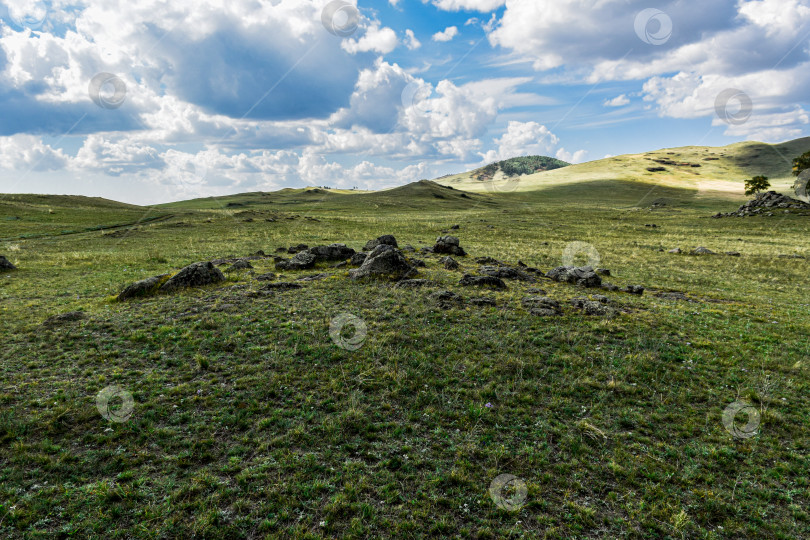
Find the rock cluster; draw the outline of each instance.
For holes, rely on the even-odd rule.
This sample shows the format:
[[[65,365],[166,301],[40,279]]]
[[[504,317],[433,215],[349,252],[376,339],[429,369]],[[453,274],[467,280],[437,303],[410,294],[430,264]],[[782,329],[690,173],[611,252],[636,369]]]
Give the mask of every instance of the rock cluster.
[[[465,250],[460,246],[460,242],[458,238],[453,236],[444,236],[437,238],[436,244],[433,247],[433,252],[439,254],[443,254],[461,256],[465,256],[466,254]]]
[[[384,244],[379,244],[368,255],[358,269],[349,271],[349,276],[355,280],[367,278],[381,278],[399,280],[416,274],[417,272],[400,250],[390,245]]]
[[[602,281],[599,275],[595,272],[591,266],[578,267],[568,266],[562,266],[549,271],[545,276],[559,282],[566,282],[589,288],[597,287],[601,286]]]
[[[791,209],[802,210],[810,210],[810,204],[778,193],[774,191],[768,191],[768,192],[757,194],[755,198],[742,205],[736,212],[724,213],[719,213],[713,216],[714,218],[733,217],[745,217],[761,215],[773,215],[773,211],[782,209],[790,211]]]

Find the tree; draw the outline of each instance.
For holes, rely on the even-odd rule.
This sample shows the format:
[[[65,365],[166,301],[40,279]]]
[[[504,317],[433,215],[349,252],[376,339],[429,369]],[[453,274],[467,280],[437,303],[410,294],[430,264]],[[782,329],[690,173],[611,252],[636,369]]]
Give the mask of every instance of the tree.
[[[793,176],[799,176],[799,174],[805,170],[810,169],[810,151],[809,151],[798,157],[793,160]]]
[[[745,185],[745,195],[748,196],[756,194],[769,188],[770,184],[767,177],[759,175],[754,177],[750,180],[746,180]]]

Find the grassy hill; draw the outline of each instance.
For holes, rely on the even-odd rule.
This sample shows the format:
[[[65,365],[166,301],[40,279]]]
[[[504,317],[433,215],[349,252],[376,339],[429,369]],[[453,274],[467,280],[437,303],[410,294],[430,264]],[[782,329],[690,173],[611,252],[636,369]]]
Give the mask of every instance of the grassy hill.
[[[711,219],[709,215],[736,207],[721,191],[698,192],[693,186],[596,177],[526,191],[471,193],[426,181],[369,194],[312,188],[189,201],[149,209],[86,198],[2,196],[4,231],[0,252],[19,268],[0,275],[0,535],[4,538],[605,538],[809,538],[810,393],[810,293],[806,285],[810,216],[793,214],[741,219]],[[272,257],[253,259],[249,270],[227,271],[224,283],[120,303],[114,296],[135,280],[176,271],[191,262],[275,252],[292,245],[342,242],[355,249],[381,234],[394,234],[401,246],[427,247],[452,227],[469,256],[457,257],[461,269],[447,270],[438,255],[415,253],[424,287],[403,288],[386,281],[362,283],[327,262],[305,271],[279,271]],[[644,295],[584,288],[539,277],[536,282],[509,279],[501,291],[460,285],[462,274],[481,274],[480,256],[547,270],[559,266],[572,242],[588,243],[616,286],[643,285]],[[132,396],[132,409],[119,423],[103,416],[97,400],[102,390],[113,386]],[[757,429],[735,438],[723,418],[730,405],[744,402],[756,411]],[[504,473],[516,476],[527,486],[511,510],[492,497],[489,486]],[[602,293],[618,311],[613,317],[588,316],[571,305],[576,298],[597,298]],[[526,300],[539,295],[559,301],[562,315],[542,318],[527,310]],[[333,329],[347,313],[363,323],[357,349],[339,346],[353,328]],[[450,290],[464,301],[442,306],[431,294]],[[705,246],[719,255],[692,256],[667,251]],[[651,210],[656,197],[680,202]],[[268,289],[280,283],[300,284],[299,290]],[[131,223],[114,230],[98,230],[104,224]],[[119,397],[107,411],[122,411]]]
[[[725,196],[731,198],[743,198],[744,180],[760,174],[768,175],[774,189],[788,194],[795,178],[791,174],[791,159],[810,149],[810,137],[774,145],[755,142],[739,143],[724,147],[685,147],[618,156],[510,179],[497,175],[491,180],[480,180],[480,169],[437,179],[438,183],[473,192],[528,191],[569,184],[603,180],[622,180],[694,191],[697,196],[705,196],[713,192],[713,196]]]

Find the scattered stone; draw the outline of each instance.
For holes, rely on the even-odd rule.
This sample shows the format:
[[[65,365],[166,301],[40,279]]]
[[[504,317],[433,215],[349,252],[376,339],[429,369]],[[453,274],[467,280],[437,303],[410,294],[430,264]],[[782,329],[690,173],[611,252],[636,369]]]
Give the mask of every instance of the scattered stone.
[[[460,267],[459,263],[450,256],[442,257],[439,262],[443,265],[445,269],[450,270],[456,270]]]
[[[622,289],[622,291],[627,293],[641,296],[645,290],[646,289],[642,286],[634,285],[629,285]]]
[[[432,280],[422,279],[406,279],[398,282],[393,288],[416,288],[430,286],[435,286],[438,284]]]
[[[269,273],[262,274],[256,277],[255,279],[261,281],[271,281],[275,279],[277,275],[271,272]]]
[[[393,235],[383,235],[373,240],[368,241],[364,246],[363,251],[371,251],[375,249],[378,245],[387,245],[395,247],[398,247],[397,241]]]
[[[522,299],[521,303],[532,315],[545,317],[562,315],[562,310],[559,302],[548,297],[544,296],[530,296]]]
[[[433,248],[433,253],[461,256],[465,256],[466,252],[460,246],[459,239],[454,236],[442,236],[437,238],[436,243]]]
[[[314,267],[317,260],[317,257],[308,251],[301,251],[295,255],[292,259],[279,261],[275,265],[276,270],[289,270],[293,271],[310,269]]]
[[[575,298],[571,300],[571,304],[577,309],[583,311],[586,315],[595,316],[613,316],[616,314],[616,310],[608,306],[601,302],[590,300],[586,298]]]
[[[507,289],[505,282],[499,278],[491,276],[473,276],[469,274],[464,274],[462,278],[459,282],[459,285],[464,286],[474,286],[489,287],[497,289]]]
[[[59,324],[65,322],[69,322],[81,320],[86,318],[86,316],[83,312],[77,311],[73,311],[53,316],[45,320],[43,324],[48,326],[53,325]]]
[[[279,247],[275,250],[277,254],[278,253],[284,253],[288,252],[288,248],[283,247]]]
[[[183,268],[176,274],[168,279],[159,287],[159,291],[164,292],[168,292],[184,288],[204,286],[225,281],[225,277],[222,272],[218,269],[209,261],[194,263]]]
[[[302,282],[309,282],[322,280],[332,276],[332,274],[326,273],[321,273],[313,275],[301,277],[295,280]]]
[[[728,256],[736,257],[740,257],[741,255],[741,253],[736,251],[728,251],[724,253]]]
[[[266,255],[264,251],[263,250],[259,250],[252,254],[252,256],[257,257],[266,257]]]
[[[716,253],[712,251],[707,248],[701,246],[696,248],[689,253],[692,255],[716,255]]]
[[[413,267],[420,268],[424,268],[427,266],[424,260],[414,258],[409,260]]]
[[[547,293],[544,289],[536,288],[530,288],[525,291],[529,294],[536,295],[544,296],[548,294]]]
[[[445,309],[449,309],[455,306],[456,307],[463,305],[464,301],[463,297],[451,291],[446,290],[442,291],[438,291],[430,294],[428,298],[437,303],[440,308]]]
[[[527,274],[527,273],[517,269],[509,267],[491,266],[482,266],[478,269],[480,273],[486,275],[503,279],[513,279],[527,281],[537,281],[534,277]]]
[[[226,271],[230,272],[232,271],[236,271],[250,269],[254,268],[249,261],[244,259],[240,259],[231,265]]]
[[[601,284],[601,278],[594,272],[592,267],[588,266],[580,267],[566,266],[562,266],[549,271],[545,276],[559,282],[565,282],[574,284],[585,287],[599,287]]]
[[[681,254],[682,252],[683,251],[679,248],[676,248],[669,250],[668,253],[675,254]]]
[[[608,296],[597,294],[595,294],[590,297],[594,300],[603,304],[609,304],[610,300]]]
[[[454,225],[450,227],[450,230],[459,230],[460,228],[460,226],[458,225]]]
[[[491,265],[504,266],[504,263],[493,258],[488,256],[486,257],[480,257],[474,260],[476,263],[482,265]]]
[[[422,254],[430,254],[434,253],[434,249],[431,247],[423,247],[418,251]]]
[[[349,264],[357,267],[361,266],[368,256],[368,253],[362,252],[356,252],[351,258]]]
[[[295,246],[291,246],[287,249],[287,253],[291,254],[295,254],[304,251],[308,249],[308,245],[304,244],[299,244]]]
[[[780,258],[791,259],[804,259],[807,257],[801,256],[803,255],[791,254],[780,254],[776,257]]]
[[[330,267],[335,268],[343,268],[347,266],[348,266],[349,263],[346,261],[342,261],[340,262],[335,264]]]
[[[488,297],[474,297],[469,299],[469,303],[476,306],[483,307],[487,306],[492,307],[496,307],[497,303],[496,299]]]
[[[405,252],[412,253],[416,251],[414,247],[412,245],[408,244],[401,248],[401,251]]]
[[[774,212],[765,212],[766,210],[771,209],[802,210],[810,210],[810,203],[809,203],[780,194],[774,191],[768,191],[768,192],[757,194],[754,199],[745,203],[735,212],[714,214],[713,218],[734,217],[747,217],[759,215],[765,215],[772,216]]]
[[[611,271],[608,269],[602,268],[598,268],[594,271],[599,275],[607,276],[611,276]]]
[[[401,251],[394,247],[386,244],[381,244],[373,249],[358,269],[350,271],[349,274],[352,279],[375,278],[385,278],[399,280],[409,277],[417,273],[416,269],[410,264]]]
[[[347,247],[345,244],[339,243],[334,243],[327,246],[318,246],[308,249],[308,252],[316,257],[316,262],[331,262],[347,260],[355,255],[355,250]]]
[[[118,295],[117,299],[121,301],[133,298],[144,297],[155,294],[162,283],[167,280],[170,274],[163,274],[138,281],[128,286]]]
[[[16,266],[11,263],[5,256],[0,255],[0,272],[5,271],[11,270],[15,270]]]
[[[270,283],[261,287],[265,290],[273,290],[282,291],[302,289],[304,287],[300,284],[289,282],[279,282],[275,283]]]
[[[658,225],[654,224],[645,224],[645,227],[652,228],[658,228]]]
[[[600,288],[607,291],[614,292],[615,292],[620,290],[618,286],[611,284],[607,283],[603,283]]]

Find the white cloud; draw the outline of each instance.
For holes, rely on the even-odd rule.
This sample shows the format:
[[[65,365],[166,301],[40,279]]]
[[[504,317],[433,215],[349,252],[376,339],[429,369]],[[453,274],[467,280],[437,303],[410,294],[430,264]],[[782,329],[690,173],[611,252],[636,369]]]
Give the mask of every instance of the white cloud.
[[[410,50],[414,50],[421,47],[421,43],[415,36],[414,32],[410,28],[405,30],[406,37],[404,41],[405,46]]]
[[[630,101],[626,94],[622,94],[611,99],[605,100],[604,106],[611,107],[620,107],[629,104]]]
[[[437,33],[432,36],[433,41],[440,42],[447,42],[451,41],[454,37],[458,35],[458,28],[455,26],[451,26],[442,31]]]
[[[68,162],[68,158],[60,148],[56,150],[42,142],[41,138],[31,135],[20,134],[13,136],[0,138],[0,166],[10,170],[14,170],[19,172],[57,170],[62,169]]]
[[[488,12],[492,11],[504,5],[507,0],[432,0],[432,4],[439,9],[447,11],[462,11],[460,10]],[[427,3],[427,0],[422,1]]]
[[[556,158],[569,163],[575,164],[584,162],[586,157],[588,153],[586,150],[579,150],[572,153],[565,150],[565,148],[560,148],[555,155]]]
[[[359,40],[350,39],[344,40],[340,46],[350,54],[355,54],[359,52],[377,52],[381,54],[386,54],[392,51],[396,48],[398,41],[395,33],[392,29],[385,27],[380,29],[379,24],[374,24],[366,30],[365,34]]]
[[[488,163],[526,155],[547,155],[552,152],[555,146],[559,143],[559,139],[545,126],[533,121],[527,122],[510,121],[506,132],[499,139],[495,139],[498,149],[489,151],[482,155],[483,161]]]

